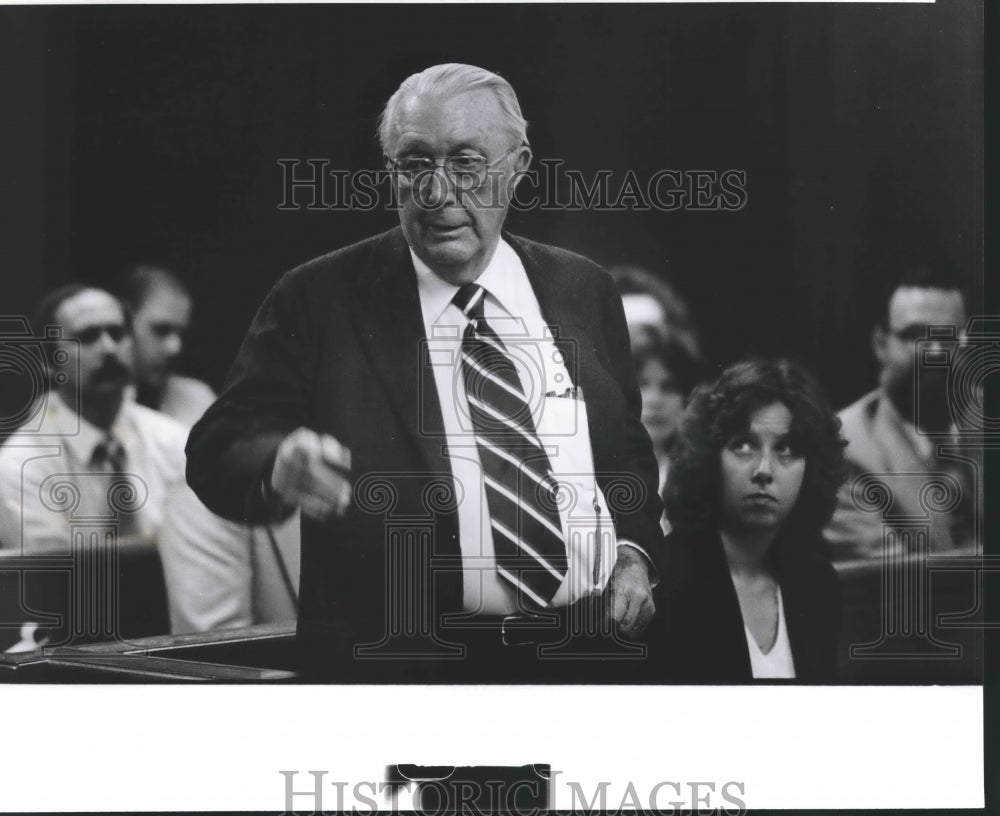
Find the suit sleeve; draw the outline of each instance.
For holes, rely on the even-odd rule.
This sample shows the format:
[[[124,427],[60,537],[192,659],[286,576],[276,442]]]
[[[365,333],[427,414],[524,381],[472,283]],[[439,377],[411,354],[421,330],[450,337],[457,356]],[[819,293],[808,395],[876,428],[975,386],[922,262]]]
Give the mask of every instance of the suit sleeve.
[[[641,421],[641,398],[633,361],[627,325],[621,298],[610,276],[602,274],[603,290],[600,295],[604,310],[605,346],[609,361],[609,369],[625,398],[626,409],[622,418],[623,461],[625,472],[638,479],[642,486],[640,504],[634,511],[615,514],[617,538],[633,544],[649,558],[661,578],[664,574],[664,537],[660,522],[663,511],[663,504],[658,491],[658,468],[650,439]]]
[[[307,424],[315,374],[315,339],[303,290],[294,271],[281,280],[261,305],[246,335],[220,395],[193,428],[188,439],[186,477],[191,488],[212,511],[229,520],[248,523],[272,522],[293,511],[275,506],[262,489],[281,441],[293,430]]]

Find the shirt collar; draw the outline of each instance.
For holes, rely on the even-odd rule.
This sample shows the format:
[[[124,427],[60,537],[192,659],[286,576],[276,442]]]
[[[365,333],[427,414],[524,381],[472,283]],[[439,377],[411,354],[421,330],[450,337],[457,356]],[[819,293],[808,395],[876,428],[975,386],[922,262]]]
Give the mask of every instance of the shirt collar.
[[[520,313],[518,305],[523,294],[523,283],[527,278],[519,256],[502,237],[489,262],[475,283],[485,288],[507,314],[516,315]],[[436,324],[449,306],[459,287],[444,280],[421,260],[410,248],[410,252],[417,278],[417,283],[428,336],[430,327]]]
[[[52,390],[47,394],[46,415],[45,425],[52,435],[60,437],[60,443],[66,446],[75,460],[85,465],[90,463],[95,449],[107,437],[108,432],[98,428],[73,410],[56,391]],[[110,433],[120,440],[128,435],[126,406],[128,402],[128,395],[111,428]]]

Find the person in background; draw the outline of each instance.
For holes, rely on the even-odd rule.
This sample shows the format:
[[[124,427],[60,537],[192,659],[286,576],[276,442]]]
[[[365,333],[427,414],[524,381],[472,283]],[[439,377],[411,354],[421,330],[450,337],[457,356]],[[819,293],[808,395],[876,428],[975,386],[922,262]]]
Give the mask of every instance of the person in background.
[[[632,346],[635,350],[656,339],[676,343],[693,361],[700,362],[702,358],[697,332],[688,306],[669,284],[645,269],[632,265],[617,265],[609,269],[621,295]]]
[[[726,683],[772,678],[825,682],[834,678],[840,623],[840,587],[820,533],[833,511],[844,468],[843,443],[836,418],[809,372],[789,361],[741,361],[725,370],[715,383],[696,388],[671,449],[671,467],[666,490],[667,511],[674,529],[667,539],[667,572],[657,594],[661,614],[649,637],[665,678],[681,682]]]
[[[977,491],[974,485],[974,451],[954,449],[950,456],[946,447],[959,441],[950,410],[948,377],[952,369],[953,355],[961,345],[967,315],[962,283],[943,266],[918,265],[902,269],[886,298],[884,315],[872,332],[872,347],[880,368],[878,387],[840,411],[850,476],[840,491],[837,508],[825,534],[836,560],[882,558],[884,540],[903,541],[877,511],[863,505],[852,489],[859,478],[874,479],[890,498],[890,512],[898,518],[929,519],[929,549],[941,554],[974,542],[973,519]],[[943,484],[958,485],[957,505],[948,513],[929,513],[924,504],[925,490],[938,473],[947,477]],[[952,339],[933,340],[928,337],[929,326],[950,334]],[[936,359],[938,365],[921,365],[918,354]],[[923,338],[922,351],[916,345]]]
[[[669,284],[645,269],[632,265],[618,265],[608,269],[620,292],[628,326],[633,357],[642,397],[642,421],[652,440],[658,464],[659,490],[662,496],[668,471],[668,444],[683,412],[687,396],[701,379],[704,368],[697,333],[686,304]],[[661,519],[661,527],[669,533],[669,522],[665,512]]]
[[[185,336],[191,323],[192,300],[188,291],[178,277],[166,269],[148,265],[136,265],[120,279],[115,291],[132,313],[134,344],[134,374],[138,402],[168,415],[191,427],[215,399],[215,392],[205,383],[196,379],[179,375],[176,370],[182,354]]]
[[[242,530],[209,512],[184,482],[186,428],[172,418],[134,402],[131,396],[133,345],[129,313],[111,293],[81,284],[70,284],[48,294],[39,305],[33,324],[40,337],[48,326],[60,328],[61,336],[46,347],[50,388],[35,401],[41,422],[32,417],[0,447],[0,546],[21,554],[70,554],[78,547],[111,540],[126,546],[132,542],[154,544],[161,558],[168,599],[171,631],[178,633],[249,625],[252,621],[250,597],[251,565]],[[98,535],[74,537],[72,525],[82,523]]]
[[[185,337],[190,326],[193,304],[190,294],[177,275],[163,268],[141,263],[129,269],[119,281],[117,291],[132,313],[134,344],[134,378],[138,402],[174,418],[189,430],[214,400],[216,395],[210,386],[199,380],[178,374],[176,369],[183,353]],[[294,621],[298,586],[300,551],[300,517],[296,514],[284,522],[244,528],[253,574],[252,617],[257,624]]]
[[[634,348],[633,353],[642,401],[642,422],[651,438],[659,469],[659,488],[662,495],[668,475],[669,463],[668,449],[670,441],[682,418],[688,397],[693,389],[702,379],[701,365],[674,336],[664,340],[655,336],[651,340]],[[661,525],[669,532],[669,524],[664,513]]]

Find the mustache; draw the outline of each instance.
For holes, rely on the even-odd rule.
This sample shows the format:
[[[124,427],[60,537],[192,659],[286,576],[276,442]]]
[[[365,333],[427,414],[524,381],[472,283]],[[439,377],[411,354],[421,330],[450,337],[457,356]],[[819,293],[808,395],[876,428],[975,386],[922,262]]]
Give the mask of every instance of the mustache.
[[[93,378],[97,380],[117,380],[126,379],[131,376],[131,371],[127,366],[116,360],[106,360],[94,373]]]

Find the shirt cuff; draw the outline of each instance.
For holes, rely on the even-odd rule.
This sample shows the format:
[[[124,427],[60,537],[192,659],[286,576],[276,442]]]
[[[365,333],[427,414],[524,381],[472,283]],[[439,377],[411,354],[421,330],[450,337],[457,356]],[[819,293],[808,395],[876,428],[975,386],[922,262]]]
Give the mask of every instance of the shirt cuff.
[[[618,539],[617,544],[618,547],[627,547],[640,553],[643,559],[647,563],[650,579],[650,587],[655,587],[660,583],[660,579],[654,564],[646,551],[637,544],[631,541]]]

